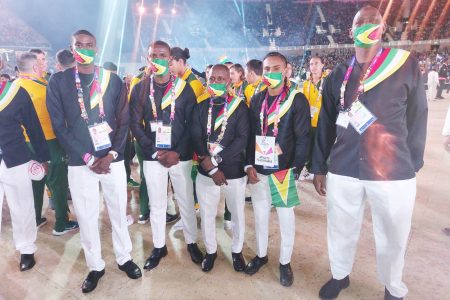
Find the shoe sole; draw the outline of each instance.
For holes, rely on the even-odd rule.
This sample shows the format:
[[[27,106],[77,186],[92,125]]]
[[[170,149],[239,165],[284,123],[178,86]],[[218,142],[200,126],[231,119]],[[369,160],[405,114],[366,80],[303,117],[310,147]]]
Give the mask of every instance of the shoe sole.
[[[166,220],[166,225],[172,224],[180,220],[181,218],[179,214],[178,217],[173,220],[167,222]]]
[[[37,226],[38,229],[44,226],[49,222],[46,221],[38,225]]]
[[[54,230],[52,232],[53,235],[56,236],[61,236],[73,231],[77,231],[75,230],[79,229],[79,227],[76,227],[76,228],[65,230],[62,232],[58,232]]]
[[[148,223],[149,221],[149,219],[148,219],[144,221],[139,221],[138,219],[137,223],[139,224],[143,224],[141,225]]]

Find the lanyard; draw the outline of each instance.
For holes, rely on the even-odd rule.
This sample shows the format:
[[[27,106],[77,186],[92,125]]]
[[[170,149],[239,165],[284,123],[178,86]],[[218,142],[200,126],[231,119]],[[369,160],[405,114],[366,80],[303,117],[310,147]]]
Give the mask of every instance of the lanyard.
[[[269,119],[269,111],[275,111],[276,116],[275,117],[273,133],[273,137],[277,137],[278,133],[279,114],[280,106],[281,101],[285,98],[287,94],[286,89],[284,89],[282,93],[276,97],[270,108],[268,108],[268,100],[269,94],[267,90],[267,92],[264,99],[261,107],[260,116],[261,129],[261,133],[263,136],[267,136]]]
[[[77,95],[82,117],[86,123],[89,123],[89,119],[88,114],[85,107],[82,87],[77,66],[75,66],[75,82],[77,90]],[[100,84],[99,84],[98,80],[99,68],[95,67],[94,75],[94,79],[92,84],[91,91],[95,91],[100,95],[99,104],[99,116],[103,122],[105,115],[103,103],[103,95]]]
[[[171,121],[171,124],[175,117],[175,77],[171,75],[171,80],[162,97],[162,99],[166,96],[169,91],[170,88],[171,91],[171,97],[172,101],[171,104],[170,123]],[[154,120],[158,122],[158,116],[157,111],[154,94],[154,81],[153,74],[150,78],[150,92],[149,96],[152,108],[152,112]]]
[[[216,142],[220,144],[220,143],[224,136],[225,131],[227,126],[228,116],[228,108],[229,100],[232,99],[232,96],[228,96],[225,100],[224,104],[223,113],[223,118],[221,126],[221,131],[217,138]],[[213,122],[212,121],[212,112],[214,103],[213,102],[213,98],[210,99],[210,100],[208,112],[207,127],[207,141],[209,142],[210,137],[212,133]]]
[[[261,89],[263,84],[262,80],[258,83],[257,87],[256,87],[253,95],[257,94],[260,90]]]
[[[319,80],[320,85],[318,91],[318,95],[314,102],[315,106],[317,106],[321,98],[323,87],[323,78],[322,76]],[[308,96],[311,101],[310,88],[312,82],[312,78],[311,79],[308,83]],[[316,89],[317,89],[316,85],[313,84],[315,90]]]
[[[242,95],[243,89],[244,84],[243,81],[239,88],[239,92],[238,90],[237,94],[235,89],[235,95],[236,93],[238,97],[242,97],[243,93]]]
[[[354,55],[349,66],[347,70],[343,81],[340,90],[340,105],[339,110],[342,111],[349,111],[351,107],[345,108],[344,96],[346,89],[347,84],[353,69],[356,61],[356,57]],[[364,92],[364,88],[363,84],[366,79],[377,62],[382,53],[383,48],[382,50],[381,48],[376,55],[372,60],[362,79],[360,79],[360,84],[358,88],[356,100],[354,101],[358,101],[360,96]]]

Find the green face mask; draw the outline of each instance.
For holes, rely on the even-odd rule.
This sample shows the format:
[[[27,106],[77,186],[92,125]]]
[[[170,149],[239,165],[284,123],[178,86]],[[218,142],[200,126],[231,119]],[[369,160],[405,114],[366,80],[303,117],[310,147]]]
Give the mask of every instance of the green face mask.
[[[76,48],[73,53],[75,59],[78,63],[87,65],[93,63],[94,60],[96,55],[95,50],[91,49],[84,49]]]
[[[282,72],[275,72],[271,73],[268,73],[264,74],[262,80],[264,83],[266,85],[271,88],[276,88],[280,86],[283,81],[283,76]]]
[[[159,59],[153,58],[150,63],[152,70],[154,74],[159,76],[163,76],[167,74],[169,70],[169,61],[164,59]]]
[[[217,83],[215,84],[209,84],[208,87],[208,91],[211,95],[213,97],[220,97],[227,94],[227,89],[226,84]]]
[[[354,41],[354,43],[356,47],[365,48],[369,48],[380,41],[382,32],[381,31],[382,28],[380,24],[366,24],[356,28],[353,33]]]

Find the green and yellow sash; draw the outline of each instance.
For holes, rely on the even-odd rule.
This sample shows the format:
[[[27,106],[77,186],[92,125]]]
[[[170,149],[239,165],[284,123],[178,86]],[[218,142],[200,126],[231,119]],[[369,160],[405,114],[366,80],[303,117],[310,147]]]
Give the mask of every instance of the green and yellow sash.
[[[227,111],[228,110],[227,114],[228,114],[227,118],[230,118],[237,108],[242,100],[241,98],[237,97],[233,97],[233,98],[228,105]],[[214,130],[217,130],[222,124],[224,117],[224,109],[222,109],[219,113],[215,121]]]
[[[287,99],[280,103],[280,106],[278,118],[281,119],[288,111],[292,105],[294,99],[297,94],[301,92],[301,91],[296,89],[295,87],[291,87],[288,94]],[[277,116],[276,117],[276,113],[275,106],[273,110],[274,111],[269,112],[268,121],[268,125],[270,125],[274,123]]]
[[[105,93],[109,83],[111,75],[111,72],[103,68],[99,68],[98,82],[94,81],[90,91],[90,103],[91,109],[95,108],[98,105],[101,98]],[[97,85],[99,85],[100,89],[97,88]],[[100,91],[101,93],[98,92]]]
[[[16,95],[20,87],[20,85],[19,84],[7,82],[6,84],[3,84],[3,87],[0,87],[0,111],[1,111],[6,108]]]
[[[171,83],[169,87],[166,91],[162,99],[161,108],[163,110],[170,105],[176,99],[177,99],[182,92],[186,84],[186,81],[182,80],[181,79],[177,77],[174,83]],[[172,94],[171,89],[172,91],[171,85],[174,84],[175,96],[176,97],[172,98]]]
[[[405,50],[393,48],[385,48],[382,53],[376,64],[373,68],[367,79],[363,83],[364,92],[368,91],[386,79],[398,70],[405,62],[409,56],[411,52]]]

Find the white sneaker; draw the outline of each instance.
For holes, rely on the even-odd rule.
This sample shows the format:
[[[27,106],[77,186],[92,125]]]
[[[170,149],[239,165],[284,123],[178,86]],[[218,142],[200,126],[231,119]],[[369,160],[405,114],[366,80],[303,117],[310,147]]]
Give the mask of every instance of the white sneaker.
[[[231,230],[233,226],[233,225],[232,221],[228,220],[224,220],[224,229],[227,230]]]
[[[172,226],[172,229],[176,231],[184,229],[183,228],[183,222],[181,218],[179,221]]]

